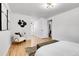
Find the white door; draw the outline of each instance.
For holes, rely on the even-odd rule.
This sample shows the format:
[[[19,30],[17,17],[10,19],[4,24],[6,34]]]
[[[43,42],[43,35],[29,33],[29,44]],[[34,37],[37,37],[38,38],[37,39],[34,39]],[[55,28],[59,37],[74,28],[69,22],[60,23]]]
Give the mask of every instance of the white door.
[[[47,38],[48,36],[48,27],[47,20],[43,19],[39,19],[41,20],[37,20],[35,23],[34,28],[35,26],[34,31],[36,36],[42,38]]]

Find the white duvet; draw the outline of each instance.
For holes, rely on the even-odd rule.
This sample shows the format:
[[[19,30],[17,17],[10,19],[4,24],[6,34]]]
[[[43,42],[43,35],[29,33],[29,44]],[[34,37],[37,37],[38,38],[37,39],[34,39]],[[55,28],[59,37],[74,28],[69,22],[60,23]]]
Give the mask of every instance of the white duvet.
[[[35,56],[79,56],[79,44],[71,42],[63,41],[58,41],[60,42],[50,44],[42,47],[37,50],[35,54]]]

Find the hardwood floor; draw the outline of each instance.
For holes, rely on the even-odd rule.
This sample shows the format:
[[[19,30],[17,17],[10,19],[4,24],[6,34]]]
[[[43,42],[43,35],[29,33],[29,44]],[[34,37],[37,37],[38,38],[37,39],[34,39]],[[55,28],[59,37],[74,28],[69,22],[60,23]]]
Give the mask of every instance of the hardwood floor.
[[[30,47],[34,46],[39,43],[45,42],[51,40],[48,38],[42,38],[44,39],[36,37],[35,36],[30,39],[32,40],[28,40],[24,42],[16,44],[12,43],[7,55],[10,56],[28,56],[28,54],[25,50],[26,47]]]
[[[8,56],[23,56],[28,55],[25,50],[26,47],[31,46],[31,41],[29,39],[28,41],[16,44],[13,44],[13,42],[8,52]]]

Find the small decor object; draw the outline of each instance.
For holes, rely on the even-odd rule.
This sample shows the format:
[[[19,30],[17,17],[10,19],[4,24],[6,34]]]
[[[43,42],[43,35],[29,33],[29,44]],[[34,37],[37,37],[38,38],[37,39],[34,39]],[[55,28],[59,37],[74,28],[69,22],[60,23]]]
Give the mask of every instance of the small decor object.
[[[19,31],[18,33],[17,33],[14,34],[21,36],[19,37],[23,37],[22,36]]]
[[[23,20],[19,20],[18,25],[19,23],[20,27],[25,27],[26,24],[27,26],[27,23]]]
[[[19,43],[27,41],[26,40],[25,36],[24,38],[22,34],[23,33],[18,32],[16,32],[15,31],[14,36],[13,40],[14,38],[13,43]]]
[[[14,43],[18,43],[25,42],[27,40],[23,37],[19,37],[21,38],[16,38],[14,41]]]

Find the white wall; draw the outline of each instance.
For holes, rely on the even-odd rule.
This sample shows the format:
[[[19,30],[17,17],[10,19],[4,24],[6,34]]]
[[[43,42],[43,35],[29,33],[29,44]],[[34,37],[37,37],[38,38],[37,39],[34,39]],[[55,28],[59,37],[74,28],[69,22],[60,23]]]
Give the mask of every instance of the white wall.
[[[10,35],[10,31],[0,31],[0,56],[4,56],[7,55],[8,50],[11,44]]]
[[[53,37],[59,40],[64,40],[71,41],[79,43],[79,7],[74,9],[63,13],[55,16],[51,18],[53,19],[52,29],[52,37]]]
[[[52,18],[53,19],[52,30],[52,37],[53,37],[59,40],[64,40],[71,41],[79,43],[79,7],[77,8],[76,8],[72,10],[65,12],[61,14],[57,15]]]
[[[31,29],[32,21],[31,23],[32,18],[28,16],[19,14],[12,14],[14,13],[10,14],[9,25],[9,31],[10,29],[12,36],[15,32],[19,32],[24,33],[25,31],[25,33],[24,37],[28,38],[32,35],[31,31],[32,33]],[[20,27],[18,23],[19,20],[23,20],[28,24],[24,27]]]
[[[27,34],[23,35],[27,38],[31,38],[32,35],[33,37],[33,35],[41,38],[45,38],[48,37],[48,26],[47,19],[42,18],[38,18],[25,15],[17,14],[13,14],[15,13],[11,14],[10,13],[9,26],[9,30],[11,30],[12,35],[16,32],[25,32]],[[23,28],[18,25],[18,21],[21,20],[23,20],[27,22],[27,25]]]

